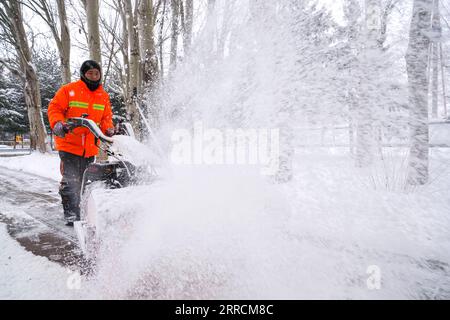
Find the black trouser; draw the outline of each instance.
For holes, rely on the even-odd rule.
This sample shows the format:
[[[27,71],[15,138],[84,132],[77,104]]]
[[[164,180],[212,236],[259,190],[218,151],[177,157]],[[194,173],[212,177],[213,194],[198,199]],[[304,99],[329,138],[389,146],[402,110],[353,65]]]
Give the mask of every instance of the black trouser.
[[[67,222],[71,221],[72,222],[80,219],[80,195],[83,178],[83,174],[88,165],[94,161],[95,157],[86,158],[72,154],[67,152],[59,151],[59,155],[61,160],[60,167],[62,178],[60,185],[59,192],[61,196],[64,213],[64,217]]]

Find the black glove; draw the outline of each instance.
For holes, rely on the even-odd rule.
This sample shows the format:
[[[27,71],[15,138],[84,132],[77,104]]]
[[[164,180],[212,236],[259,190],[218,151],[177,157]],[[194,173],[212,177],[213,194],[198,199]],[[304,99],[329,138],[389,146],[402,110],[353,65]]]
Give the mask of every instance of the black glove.
[[[53,129],[53,133],[57,136],[63,138],[66,136],[64,135],[70,131],[70,126],[62,121],[60,121],[56,123]]]
[[[115,135],[115,129],[113,128],[108,128],[105,133],[106,136],[109,137],[113,137],[111,136]]]

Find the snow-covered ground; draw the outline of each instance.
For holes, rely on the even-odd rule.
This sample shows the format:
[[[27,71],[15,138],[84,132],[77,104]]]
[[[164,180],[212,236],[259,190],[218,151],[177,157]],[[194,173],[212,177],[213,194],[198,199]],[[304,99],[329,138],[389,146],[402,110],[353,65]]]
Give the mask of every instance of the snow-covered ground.
[[[0,157],[0,166],[3,166],[7,168],[30,173],[56,180],[61,180],[60,167],[60,160],[58,154],[55,153],[43,155],[37,152],[35,152],[29,155],[14,157]]]
[[[62,267],[56,263],[50,262],[47,258],[36,256],[25,250],[13,239],[9,236],[3,223],[0,224],[0,299],[68,299],[76,297],[77,280],[75,272]]]
[[[23,149],[21,148],[14,149],[13,147],[2,145],[0,145],[0,157],[9,157],[21,155],[26,155],[31,153],[30,149],[26,148]]]
[[[393,163],[401,163],[401,154],[391,154],[392,159],[385,158],[385,166],[376,167],[369,173],[356,171],[346,153],[330,149],[319,151],[298,150],[296,158],[294,182],[279,185],[272,183],[250,167],[188,167],[174,167],[170,175],[150,186],[133,187],[122,190],[97,191],[96,196],[100,217],[113,222],[103,234],[105,244],[101,249],[97,276],[81,284],[82,290],[55,290],[52,286],[41,288],[41,282],[50,281],[57,287],[67,287],[68,271],[44,259],[23,251],[2,229],[1,240],[6,247],[0,257],[3,266],[12,258],[30,260],[17,269],[4,269],[13,275],[0,283],[0,295],[13,298],[66,297],[77,294],[89,298],[246,298],[250,299],[347,298],[450,298],[450,234],[450,217],[449,180],[448,164],[450,155],[447,149],[433,149],[431,160],[431,184],[408,192],[401,190],[401,168],[389,167]],[[1,160],[0,165],[59,179],[58,157],[36,154],[17,158],[17,163]],[[35,282],[21,276],[31,266],[29,273],[39,278]]]
[[[51,261],[44,257],[36,256],[22,248],[18,242],[11,238],[7,231],[5,223],[0,223],[0,275],[0,299],[61,299],[74,298],[74,291],[69,289],[76,275],[72,270],[63,267]],[[55,187],[61,176],[59,170],[59,158],[57,154],[49,154],[43,155],[37,152],[28,155],[12,157],[0,157],[0,174],[2,166],[7,168],[50,178],[55,180]],[[0,199],[0,213],[11,216],[18,215],[20,216],[20,212],[9,210],[5,207],[5,203]]]
[[[100,279],[109,283],[108,290],[116,297],[181,298],[254,298],[258,299],[341,298],[448,298],[450,293],[449,217],[450,199],[432,185],[411,193],[394,190],[377,189],[367,184],[371,180],[355,176],[357,173],[344,155],[302,153],[297,158],[295,181],[286,185],[274,185],[249,169],[227,168],[199,168],[178,172],[166,181],[149,187],[137,188],[126,195],[116,190],[97,195],[101,206],[99,216],[110,221],[120,221],[119,217],[128,217],[128,235],[118,245],[114,237],[123,234],[123,224],[106,232],[103,259],[100,265]],[[373,280],[373,272],[379,272],[380,286],[375,288],[367,282]],[[439,186],[448,190],[448,180]],[[116,279],[112,283],[105,279]]]

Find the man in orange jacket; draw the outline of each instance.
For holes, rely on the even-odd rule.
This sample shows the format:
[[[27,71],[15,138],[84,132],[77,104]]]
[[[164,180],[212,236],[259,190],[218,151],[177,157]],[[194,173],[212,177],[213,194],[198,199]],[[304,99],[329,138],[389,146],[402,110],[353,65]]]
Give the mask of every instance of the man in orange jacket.
[[[80,80],[62,86],[57,92],[48,107],[48,117],[50,125],[55,135],[55,144],[61,160],[60,167],[62,178],[59,190],[61,196],[64,212],[64,217],[68,226],[73,226],[73,221],[80,220],[80,196],[83,174],[88,165],[93,162],[98,152],[98,142],[93,135],[87,128],[79,127],[70,132],[67,122],[67,118],[85,116],[97,123],[104,134],[108,136],[114,135],[114,130],[109,96],[104,90],[101,84],[101,68],[98,63],[92,60],[86,60],[80,68]]]

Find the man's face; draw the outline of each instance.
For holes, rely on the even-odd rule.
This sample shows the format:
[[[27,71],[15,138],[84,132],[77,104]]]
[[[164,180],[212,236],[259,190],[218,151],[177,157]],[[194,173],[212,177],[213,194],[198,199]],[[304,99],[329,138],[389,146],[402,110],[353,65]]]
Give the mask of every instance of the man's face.
[[[85,77],[89,80],[94,81],[98,81],[100,79],[101,75],[99,70],[94,68],[93,69],[89,69],[85,74]]]

